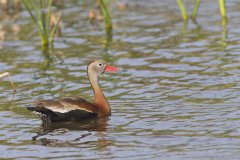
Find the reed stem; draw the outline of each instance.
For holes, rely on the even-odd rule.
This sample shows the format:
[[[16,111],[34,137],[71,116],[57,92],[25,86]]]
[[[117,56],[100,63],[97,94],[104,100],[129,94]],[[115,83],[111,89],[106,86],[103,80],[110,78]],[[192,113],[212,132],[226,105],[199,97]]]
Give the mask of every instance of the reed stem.
[[[6,76],[8,76],[10,82],[12,86],[12,88],[15,94],[16,90],[16,88],[12,80],[9,72],[5,72],[5,73],[0,74],[0,78],[2,78]]]
[[[201,0],[195,0],[195,3],[194,8],[192,14],[191,18],[192,16],[192,19],[196,20],[198,11],[200,4]]]
[[[219,0],[219,5],[220,11],[222,18],[227,18],[226,12],[225,1],[226,0]]]
[[[103,14],[105,24],[106,38],[106,42],[107,40],[106,46],[110,46],[112,41],[112,20],[107,7],[104,1],[105,0],[100,0],[97,2],[99,2],[102,14]]]
[[[61,15],[57,18],[57,22],[53,25],[53,27],[50,26],[50,22],[52,13],[52,6],[53,2],[52,0],[48,0],[48,2],[47,2],[44,0],[40,0],[38,4],[37,1],[25,0],[23,0],[23,3],[25,7],[31,18],[37,27],[38,29],[39,34],[41,38],[41,43],[43,48],[47,48],[52,45],[53,41],[54,34],[56,33],[58,26],[59,28],[59,23],[61,16]],[[32,12],[35,11],[35,14]],[[37,2],[37,6],[36,4]]]
[[[177,0],[177,2],[180,8],[184,22],[185,21],[188,19],[188,15],[184,4],[182,0]]]

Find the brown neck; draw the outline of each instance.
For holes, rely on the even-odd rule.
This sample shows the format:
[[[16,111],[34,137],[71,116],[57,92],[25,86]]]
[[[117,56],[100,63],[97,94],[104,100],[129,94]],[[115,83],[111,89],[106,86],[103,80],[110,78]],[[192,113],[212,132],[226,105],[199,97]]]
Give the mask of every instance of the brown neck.
[[[95,98],[95,103],[96,105],[99,109],[99,116],[106,116],[111,114],[111,110],[109,106],[109,104],[100,87],[98,81],[98,76],[94,74],[92,74],[89,70],[88,73],[89,80],[93,89]]]

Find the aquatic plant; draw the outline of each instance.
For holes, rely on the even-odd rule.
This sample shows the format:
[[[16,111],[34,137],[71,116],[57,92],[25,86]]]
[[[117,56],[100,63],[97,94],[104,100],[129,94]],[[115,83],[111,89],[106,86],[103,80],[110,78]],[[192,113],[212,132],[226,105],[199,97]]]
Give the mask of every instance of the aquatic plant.
[[[46,0],[34,1],[34,2],[30,0],[23,0],[23,3],[25,7],[31,18],[36,25],[40,36],[41,38],[41,43],[44,48],[47,48],[52,45],[53,41],[54,34],[55,34],[59,27],[60,17],[61,19],[61,14],[58,16],[55,23],[54,22],[52,27],[51,24],[52,6],[52,0],[48,0],[48,2],[44,1]],[[38,5],[37,3],[38,1]],[[35,15],[34,13],[35,11]]]
[[[110,46],[112,41],[112,22],[111,17],[110,15],[107,7],[104,0],[98,0],[99,5],[104,19],[105,24],[106,38],[106,47]]]
[[[188,17],[187,11],[184,4],[182,0],[177,0],[177,2],[180,8],[184,22],[185,21],[189,18]]]
[[[226,12],[225,1],[226,0],[219,0],[219,4],[221,16],[224,18],[227,18]]]
[[[194,20],[196,20],[197,14],[199,8],[200,2],[202,0],[196,0],[195,3],[194,8],[192,12],[191,18]]]
[[[227,17],[225,4],[225,0],[219,0],[219,5],[220,11],[222,18],[223,21],[226,21]],[[188,17],[187,11],[184,4],[182,0],[177,0],[177,2],[180,8],[184,22],[185,21],[189,18]],[[194,8],[192,12],[191,18],[194,20],[196,20],[197,14],[200,4],[201,0],[195,0],[195,3]]]

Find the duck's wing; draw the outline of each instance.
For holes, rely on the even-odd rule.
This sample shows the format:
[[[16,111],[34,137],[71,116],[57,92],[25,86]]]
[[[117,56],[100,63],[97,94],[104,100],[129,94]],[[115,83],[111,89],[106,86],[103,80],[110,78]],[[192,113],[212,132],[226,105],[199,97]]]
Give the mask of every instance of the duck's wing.
[[[41,118],[45,116],[49,116],[50,117],[52,121],[59,121],[72,119],[73,120],[79,120],[83,118],[91,117],[92,116],[96,116],[98,111],[97,107],[93,104],[83,99],[79,98],[64,98],[66,99],[56,100],[42,100],[34,102],[34,107],[28,107],[28,109],[35,112],[40,115]]]
[[[34,102],[34,106],[39,108],[43,108],[53,111],[51,112],[66,113],[75,110],[81,110],[92,113],[97,113],[98,110],[96,106],[93,104],[81,98],[64,98],[66,99],[54,100],[42,100]]]

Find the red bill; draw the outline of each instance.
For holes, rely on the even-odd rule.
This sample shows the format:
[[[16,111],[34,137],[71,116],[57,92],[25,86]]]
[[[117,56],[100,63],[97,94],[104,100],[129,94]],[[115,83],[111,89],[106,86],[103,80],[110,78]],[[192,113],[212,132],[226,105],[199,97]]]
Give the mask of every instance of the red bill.
[[[115,72],[119,70],[120,69],[109,65],[106,65],[105,70],[103,71],[108,72]]]

